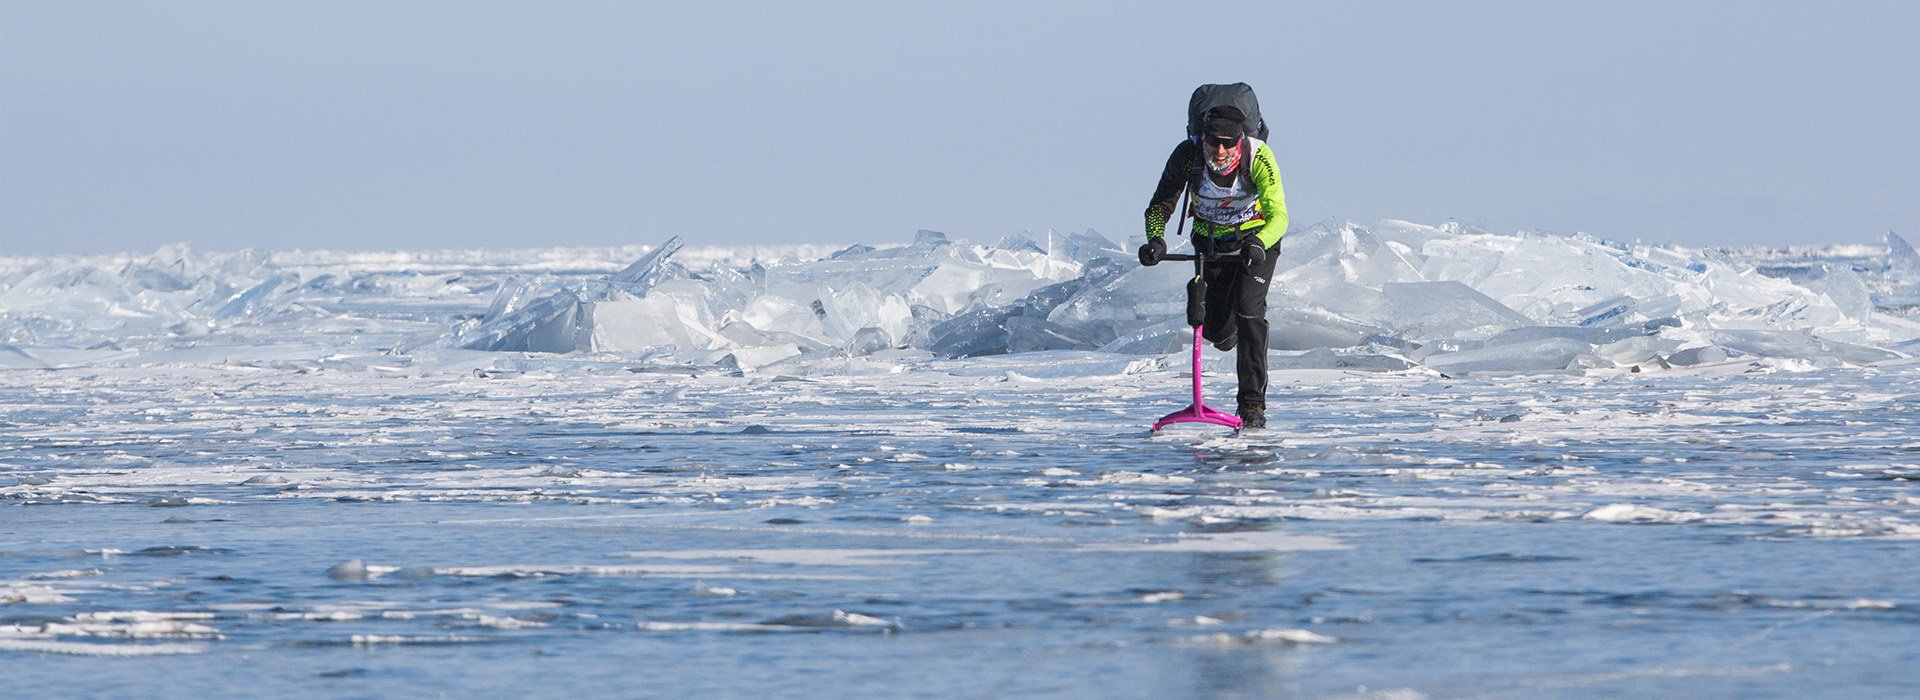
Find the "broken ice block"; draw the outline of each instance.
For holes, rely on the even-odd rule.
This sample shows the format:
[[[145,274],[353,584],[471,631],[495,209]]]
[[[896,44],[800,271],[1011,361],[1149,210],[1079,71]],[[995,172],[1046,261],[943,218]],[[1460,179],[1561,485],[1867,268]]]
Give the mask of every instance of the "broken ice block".
[[[858,330],[844,347],[849,356],[859,356],[868,355],[892,348],[893,339],[886,331],[875,327],[866,327]]]
[[[1098,348],[1099,352],[1135,355],[1163,355],[1190,349],[1192,338],[1192,330],[1183,317],[1138,329],[1119,336]]]
[[[1920,252],[1916,252],[1913,246],[1895,232],[1890,231],[1885,234],[1885,241],[1889,248],[1889,267],[1905,271],[1913,271],[1920,270]]]
[[[1334,369],[1385,372],[1407,370],[1414,365],[1405,359],[1389,355],[1365,352],[1341,352],[1326,347],[1296,353],[1275,353],[1269,356],[1268,365],[1269,370],[1316,369]]]
[[[1012,316],[1005,321],[1008,352],[1030,352],[1048,350],[1091,350],[1098,344],[1090,332],[1052,323],[1040,318],[1025,316]]]
[[[1535,324],[1532,320],[1466,285],[1456,281],[1389,283],[1381,287],[1393,323],[1409,337],[1422,338],[1445,337],[1485,337],[1503,330]]]
[[[1688,348],[1676,351],[1666,356],[1665,359],[1669,364],[1677,366],[1693,366],[1726,362],[1730,357],[1727,350],[1711,345]]]
[[[1269,349],[1282,351],[1307,350],[1318,348],[1344,348],[1363,344],[1368,338],[1388,334],[1387,328],[1362,322],[1317,308],[1288,305],[1276,308],[1270,305],[1268,316],[1269,322]]]
[[[1577,357],[1591,354],[1592,346],[1586,343],[1566,338],[1550,338],[1542,340],[1508,344],[1427,356],[1421,363],[1431,369],[1455,376],[1485,372],[1533,372],[1566,369]]]
[[[1817,338],[1804,330],[1786,331],[1752,330],[1717,330],[1707,334],[1716,345],[1743,353],[1768,357],[1811,359],[1835,359],[1852,365],[1861,365],[1900,358],[1898,353],[1871,347]]]
[[[591,305],[591,314],[585,329],[592,350],[600,352],[630,352],[668,345],[673,346],[684,352],[725,347],[730,344],[725,336],[700,324],[670,298],[649,297],[635,300],[598,302]],[[786,345],[775,339],[775,345]]]
[[[539,299],[512,313],[455,336],[450,346],[473,350],[565,353],[583,349],[584,303],[573,294],[557,294]]]
[[[1872,293],[1860,276],[1848,265],[1823,262],[1818,268],[1820,274],[1802,285],[1816,293],[1825,295],[1843,316],[1854,321],[1866,321],[1875,308]]]
[[[672,236],[665,242],[608,279],[612,282],[630,287],[633,293],[643,293],[646,288],[657,282],[659,271],[668,260],[685,245],[680,236]]]
[[[913,318],[905,295],[884,294],[859,281],[846,281],[840,288],[826,287],[819,299],[823,313],[820,320],[823,331],[828,337],[850,339],[862,328],[877,328],[887,333],[891,339],[906,338]]]

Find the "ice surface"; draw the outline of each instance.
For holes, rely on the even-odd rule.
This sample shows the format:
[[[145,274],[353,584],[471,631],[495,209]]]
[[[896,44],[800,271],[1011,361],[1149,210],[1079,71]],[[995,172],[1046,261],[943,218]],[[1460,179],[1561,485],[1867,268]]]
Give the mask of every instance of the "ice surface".
[[[1145,424],[1186,400],[1185,357],[1066,348],[951,358],[899,346],[876,324],[844,346],[817,344],[751,370],[603,352],[515,353],[425,345],[406,353],[209,344],[127,348],[139,362],[0,371],[0,510],[11,527],[0,551],[0,646],[17,686],[63,695],[206,697],[237,685],[269,695],[542,695],[558,677],[577,695],[632,694],[635,658],[672,670],[643,674],[647,691],[663,695],[891,695],[903,676],[955,696],[1046,695],[1122,686],[1143,696],[1327,697],[1361,686],[1525,698],[1576,680],[1580,695],[1750,696],[1751,677],[1659,675],[1695,656],[1772,667],[1766,687],[1803,697],[1870,682],[1873,694],[1912,697],[1913,557],[1902,556],[1920,537],[1914,361],[1880,361],[1806,330],[1699,329],[1662,321],[1585,327],[1554,318],[1473,338],[1364,337],[1351,347],[1277,351],[1266,432],[1145,435]],[[683,292],[726,276],[689,266],[624,305],[645,303],[678,317]],[[718,322],[709,352],[746,353],[803,336],[735,323]],[[486,314],[496,281],[521,272],[460,273],[479,290],[432,335]],[[1227,390],[1230,355],[1209,353],[1208,393]],[[609,257],[573,277],[604,280],[630,262]],[[1565,369],[1602,361],[1642,366],[1643,372]],[[160,664],[114,656],[185,654]]]

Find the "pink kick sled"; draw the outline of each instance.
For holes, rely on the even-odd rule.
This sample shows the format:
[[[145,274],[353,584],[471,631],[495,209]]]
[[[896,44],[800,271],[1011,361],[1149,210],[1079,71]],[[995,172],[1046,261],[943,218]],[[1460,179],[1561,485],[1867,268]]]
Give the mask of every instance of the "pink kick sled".
[[[1242,419],[1235,415],[1223,412],[1208,406],[1204,403],[1202,395],[1201,366],[1201,325],[1194,327],[1194,336],[1192,368],[1193,401],[1190,406],[1162,417],[1151,426],[1151,432],[1157,432],[1167,425],[1188,422],[1210,423],[1231,428],[1237,431],[1243,426]]]
[[[1223,426],[1238,431],[1243,427],[1242,418],[1207,406],[1204,402],[1202,392],[1201,352],[1203,339],[1202,334],[1206,288],[1204,266],[1209,257],[1228,257],[1239,255],[1240,251],[1210,256],[1196,244],[1197,254],[1170,254],[1162,256],[1162,260],[1190,260],[1195,262],[1195,276],[1187,284],[1187,317],[1193,329],[1192,370],[1192,405],[1162,417],[1152,425],[1150,432],[1156,433],[1166,426],[1179,423],[1205,423]]]

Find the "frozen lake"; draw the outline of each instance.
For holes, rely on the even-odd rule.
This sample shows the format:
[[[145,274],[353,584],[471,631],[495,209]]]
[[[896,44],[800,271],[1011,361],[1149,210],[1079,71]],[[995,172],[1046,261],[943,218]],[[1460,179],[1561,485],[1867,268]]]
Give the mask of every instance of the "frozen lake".
[[[14,696],[616,696],[1500,697],[1920,697],[1919,539],[1920,257],[1904,242],[1811,251],[1695,251],[1544,234],[1505,235],[1392,222],[1291,233],[1275,280],[1270,429],[1238,435],[1188,425],[1150,436],[1145,427],[1188,399],[1179,267],[1144,268],[1097,234],[1017,236],[983,247],[924,232],[909,246],[771,250],[650,248],[354,253],[164,249],[142,257],[0,259],[0,655]],[[1231,357],[1209,352],[1209,397],[1230,395]]]
[[[1272,430],[1234,437],[1195,428],[1148,436],[1143,426],[1182,398],[1182,374],[1059,353],[930,363],[916,371],[876,377],[796,378],[547,370],[432,374],[235,367],[105,368],[0,372],[0,499],[0,644],[15,688],[50,695],[367,695],[578,692],[675,696],[689,694],[1195,696],[1913,696],[1916,656],[1916,412],[1920,379],[1909,367],[1784,372],[1755,364],[1673,373],[1471,379],[1304,370],[1275,376]]]

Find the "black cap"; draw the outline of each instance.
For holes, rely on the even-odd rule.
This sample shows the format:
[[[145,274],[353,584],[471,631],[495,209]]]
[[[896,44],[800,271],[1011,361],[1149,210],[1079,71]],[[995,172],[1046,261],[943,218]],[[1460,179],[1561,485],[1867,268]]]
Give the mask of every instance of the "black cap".
[[[1204,120],[1203,133],[1208,136],[1214,136],[1230,138],[1239,138],[1244,136],[1244,114],[1236,108],[1228,106],[1222,106],[1208,111]]]

